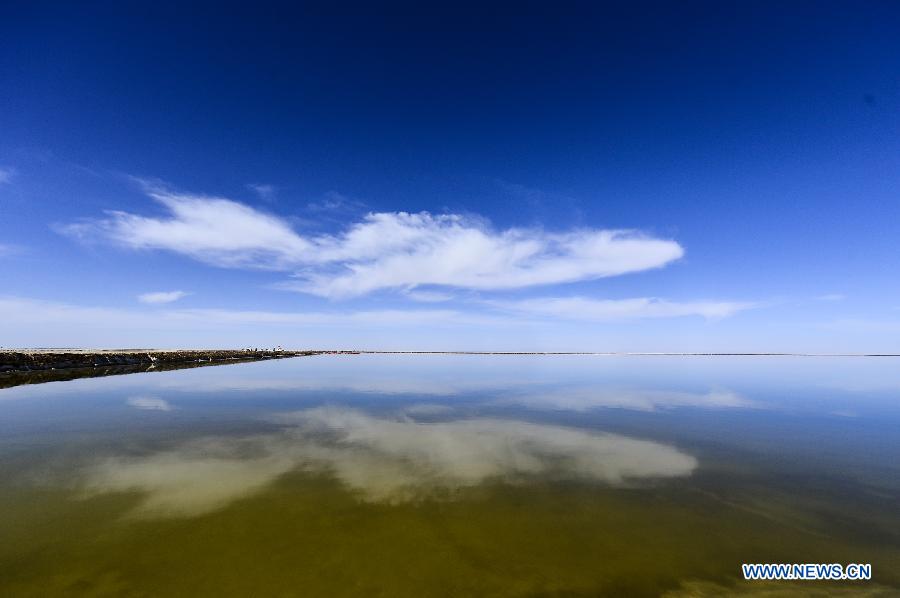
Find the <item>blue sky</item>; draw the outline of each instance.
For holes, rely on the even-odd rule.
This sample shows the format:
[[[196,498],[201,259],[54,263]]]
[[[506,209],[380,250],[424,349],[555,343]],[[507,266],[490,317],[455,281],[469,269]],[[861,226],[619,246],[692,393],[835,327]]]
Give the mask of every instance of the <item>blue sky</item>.
[[[900,9],[891,3],[652,3],[615,7],[581,4],[460,5],[437,8],[406,4],[291,8],[175,4],[63,6],[34,2],[6,8],[0,30],[0,342],[4,346],[274,346],[347,348],[650,351],[900,351]]]

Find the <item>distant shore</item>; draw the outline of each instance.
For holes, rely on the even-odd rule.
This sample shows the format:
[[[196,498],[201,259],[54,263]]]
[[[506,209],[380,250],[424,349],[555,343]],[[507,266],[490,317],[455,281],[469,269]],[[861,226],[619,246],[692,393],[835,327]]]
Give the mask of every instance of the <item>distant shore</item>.
[[[140,366],[157,367],[196,363],[218,363],[275,359],[333,353],[332,351],[265,349],[248,349],[237,350],[173,350],[137,349],[0,349],[0,374],[88,368],[123,366]]]
[[[658,356],[683,357],[900,357],[900,354],[858,353],[763,353],[741,352],[722,353],[628,352],[442,351],[330,350],[293,350],[252,348],[235,350],[209,349],[95,349],[49,348],[13,349],[1,348],[0,353],[0,389],[49,382],[135,373],[146,373],[297,357],[321,355],[461,355],[504,356]]]
[[[412,355],[565,355],[628,356],[764,356],[829,357],[900,357],[900,354],[876,353],[797,353],[775,352],[615,352],[543,351],[433,351],[411,350],[317,350],[263,349],[256,348],[236,349],[86,349],[64,348],[34,348],[30,349],[0,349],[0,374],[81,368],[120,366],[157,366],[196,363],[217,363],[262,360],[328,354],[389,354]]]

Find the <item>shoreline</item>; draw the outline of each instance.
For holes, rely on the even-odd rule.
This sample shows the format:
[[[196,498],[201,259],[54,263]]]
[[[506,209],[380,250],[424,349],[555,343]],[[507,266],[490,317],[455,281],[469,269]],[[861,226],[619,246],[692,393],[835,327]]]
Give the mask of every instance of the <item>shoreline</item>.
[[[63,348],[7,349],[0,349],[0,390],[17,386],[78,379],[141,373],[147,373],[298,357],[322,355],[455,355],[490,356],[587,356],[610,357],[757,357],[818,358],[840,357],[849,358],[898,358],[900,354],[872,353],[791,353],[777,352],[763,353],[741,352],[717,353],[677,352],[615,352],[459,351],[315,350],[264,350],[252,349],[234,350],[212,349],[85,349]]]
[[[811,353],[789,352],[614,352],[568,351],[466,351],[330,349],[326,350],[256,349],[102,349],[46,348],[12,349],[2,348],[0,352],[0,374],[98,367],[137,366],[145,365],[158,367],[166,365],[198,363],[224,363],[240,361],[253,361],[330,354],[439,355],[504,355],[641,356],[779,357],[900,357],[894,353]]]
[[[82,349],[2,349],[0,353],[0,374],[42,372],[63,370],[118,367],[158,367],[202,363],[224,363],[267,360],[332,353],[328,351],[264,349],[223,350],[219,349],[197,350],[119,349],[86,350]]]

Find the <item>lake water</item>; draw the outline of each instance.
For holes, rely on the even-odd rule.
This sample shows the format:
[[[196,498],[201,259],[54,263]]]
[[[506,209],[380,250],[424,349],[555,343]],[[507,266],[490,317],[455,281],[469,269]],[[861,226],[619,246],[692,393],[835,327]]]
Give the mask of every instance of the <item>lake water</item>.
[[[0,596],[539,596],[900,595],[900,360],[886,358],[556,356],[343,355],[311,357],[38,384],[0,389]],[[872,563],[873,580],[860,582],[747,582],[740,575],[742,563]]]

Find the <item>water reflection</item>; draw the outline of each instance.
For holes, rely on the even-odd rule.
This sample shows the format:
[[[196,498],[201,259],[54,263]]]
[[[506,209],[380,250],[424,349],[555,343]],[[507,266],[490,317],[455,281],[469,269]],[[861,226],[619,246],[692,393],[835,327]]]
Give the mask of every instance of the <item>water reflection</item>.
[[[760,405],[728,390],[715,390],[704,393],[681,391],[632,388],[622,388],[616,389],[599,387],[595,384],[542,391],[520,391],[508,397],[494,401],[496,405],[517,405],[535,409],[549,409],[571,411],[585,411],[597,408],[618,408],[642,411],[651,411],[681,407],[712,408],[752,408]]]
[[[299,588],[309,595],[611,595],[680,596],[841,594],[845,589],[892,596],[900,582],[895,563],[900,562],[898,395],[900,368],[888,360],[523,357],[333,356],[91,379],[0,389],[0,595],[295,595]],[[872,562],[876,580],[857,586],[744,583],[740,578],[741,562]],[[868,392],[844,390],[859,383],[879,388]]]
[[[138,409],[146,410],[165,411],[171,411],[172,407],[169,402],[161,398],[152,396],[136,396],[128,398],[126,402],[128,405]]]
[[[518,484],[537,479],[569,479],[618,485],[645,479],[687,476],[698,466],[695,458],[665,444],[606,433],[592,433],[567,427],[485,418],[423,423],[407,416],[396,419],[380,418],[352,408],[321,407],[274,416],[283,427],[274,433],[240,437],[217,436],[198,439],[166,451],[137,457],[109,457],[87,468],[82,488],[88,496],[110,492],[140,491],[142,499],[131,515],[141,517],[193,516],[210,512],[257,492],[282,475],[295,470],[331,474],[364,501],[393,503],[454,497],[454,492],[489,481]]]
[[[253,399],[258,401],[289,400],[318,402],[324,397],[353,396],[353,400],[388,395],[399,400],[441,402],[452,397],[456,401],[478,400],[496,405],[524,406],[531,409],[585,411],[599,407],[647,411],[689,408],[727,410],[751,408],[757,410],[867,415],[897,414],[896,388],[900,388],[900,372],[894,360],[861,359],[629,357],[571,356],[564,357],[410,356],[357,355],[327,357],[323,356],[172,371],[162,375],[152,374],[85,379],[60,384],[23,386],[0,391],[0,402],[17,399],[36,399],[35,403],[57,397],[90,393],[98,397],[118,392],[117,402],[133,395],[150,394],[188,407],[191,402]]]

